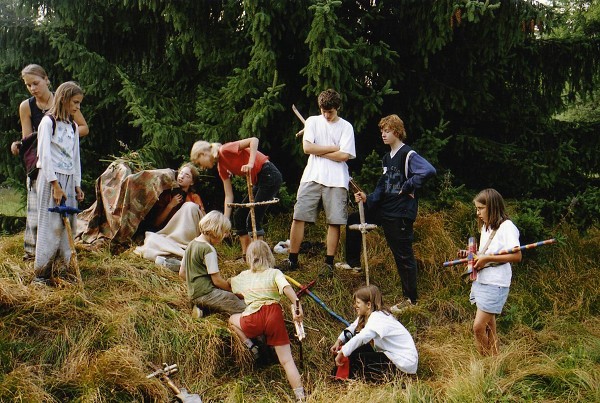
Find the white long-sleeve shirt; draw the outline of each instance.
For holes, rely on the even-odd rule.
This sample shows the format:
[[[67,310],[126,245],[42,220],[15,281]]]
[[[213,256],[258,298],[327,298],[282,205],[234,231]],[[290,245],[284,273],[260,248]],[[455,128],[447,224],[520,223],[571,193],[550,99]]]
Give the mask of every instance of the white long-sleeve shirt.
[[[418,353],[413,339],[408,331],[393,315],[385,313],[381,311],[376,311],[371,313],[366,323],[364,328],[344,345],[341,350],[346,357],[350,356],[354,350],[363,345],[373,341],[375,351],[383,352],[400,370],[406,373],[412,374],[416,373],[418,365]],[[358,318],[347,328],[354,333],[358,323]],[[345,340],[343,332],[338,338],[341,342]]]
[[[38,130],[38,145],[37,152],[38,156],[37,167],[41,169],[46,179],[50,182],[57,180],[56,173],[73,175],[74,183],[77,188],[81,185],[81,171],[79,141],[79,130],[77,126],[75,132],[70,122],[56,121],[56,128],[53,132],[52,121],[49,116],[45,116],[40,123]]]

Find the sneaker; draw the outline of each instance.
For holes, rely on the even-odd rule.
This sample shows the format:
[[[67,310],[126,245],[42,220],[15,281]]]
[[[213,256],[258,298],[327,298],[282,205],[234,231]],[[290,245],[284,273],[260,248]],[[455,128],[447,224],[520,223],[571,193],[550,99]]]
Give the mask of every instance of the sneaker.
[[[351,271],[357,273],[362,271],[362,268],[359,266],[351,267],[348,263],[344,262],[339,262],[335,263],[335,268],[340,270]]]
[[[252,354],[255,361],[259,360],[260,356],[259,346],[257,344],[253,344],[249,349]]]
[[[285,259],[279,263],[276,267],[278,269],[283,272],[290,271],[295,271],[299,269],[300,267],[299,263],[295,263],[288,259]]]
[[[333,267],[330,265],[326,263],[323,263],[323,264],[319,270],[318,275],[320,277],[329,278],[333,277]]]
[[[36,277],[32,280],[31,284],[36,285],[42,285],[49,286],[50,284],[50,279],[45,278],[41,277]]]
[[[410,299],[406,299],[406,300],[400,302],[400,303],[396,304],[390,308],[390,312],[394,314],[400,314],[404,312],[407,309],[414,306],[414,305]]]
[[[197,319],[202,318],[203,316],[203,311],[196,305],[195,304],[192,310],[192,318]]]

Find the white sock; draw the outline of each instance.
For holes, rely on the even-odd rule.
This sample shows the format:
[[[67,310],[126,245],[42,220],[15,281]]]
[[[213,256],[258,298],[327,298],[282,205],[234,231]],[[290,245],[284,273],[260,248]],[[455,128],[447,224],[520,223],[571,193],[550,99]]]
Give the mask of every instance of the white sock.
[[[302,386],[294,389],[293,389],[296,399],[304,399],[305,397],[305,392],[303,387]]]
[[[254,344],[252,340],[250,339],[246,339],[244,342],[245,345],[249,348],[251,348]]]

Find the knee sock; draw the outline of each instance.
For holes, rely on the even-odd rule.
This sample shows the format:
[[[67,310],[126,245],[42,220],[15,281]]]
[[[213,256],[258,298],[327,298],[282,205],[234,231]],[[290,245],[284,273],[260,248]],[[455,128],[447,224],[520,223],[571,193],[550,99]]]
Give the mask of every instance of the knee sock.
[[[331,266],[333,266],[334,260],[334,256],[332,255],[326,255],[325,259],[325,263]]]

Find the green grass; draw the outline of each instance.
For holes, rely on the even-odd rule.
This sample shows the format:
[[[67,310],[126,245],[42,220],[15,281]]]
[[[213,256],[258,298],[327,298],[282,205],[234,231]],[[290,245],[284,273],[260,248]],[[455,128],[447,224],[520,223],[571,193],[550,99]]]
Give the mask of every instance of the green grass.
[[[85,287],[83,292],[74,287],[57,288],[35,287],[28,284],[33,274],[31,264],[22,262],[22,234],[0,238],[0,402],[167,402],[173,395],[159,380],[144,378],[152,370],[148,364],[177,363],[181,371],[172,380],[192,393],[200,394],[204,402],[289,402],[293,396],[280,365],[254,369],[244,346],[228,331],[226,315],[215,314],[196,320],[191,318],[184,285],[177,275],[127,251],[113,256],[108,248],[93,251],[78,249],[78,258]],[[476,353],[472,338],[473,307],[468,304],[469,286],[460,281],[461,267],[442,269],[441,263],[452,258],[464,240],[455,229],[468,227],[463,211],[471,206],[459,206],[450,211],[424,212],[417,221],[415,250],[420,264],[419,285],[421,302],[398,317],[414,336],[420,358],[417,377],[401,377],[379,385],[362,382],[334,383],[327,379],[333,365],[328,349],[343,327],[311,300],[303,299],[308,337],[303,342],[304,367],[301,371],[310,402],[570,402],[600,401],[600,282],[598,256],[600,252],[600,228],[590,228],[584,236],[569,227],[551,229],[566,235],[563,244],[541,247],[536,253],[524,252],[523,262],[514,267],[512,285],[504,313],[498,317],[500,356],[483,358]],[[380,286],[388,306],[402,297],[393,259],[379,230],[367,235],[372,283]],[[339,272],[332,280],[319,280],[312,290],[332,309],[348,320],[355,319],[350,296],[364,281],[364,277]],[[245,268],[234,260],[241,254],[237,243],[218,245],[221,271],[228,278]],[[266,240],[272,245],[288,238],[291,216],[270,217]],[[303,269],[289,274],[303,285],[315,277],[324,256],[300,256]],[[307,228],[305,240],[323,241],[325,228],[321,218],[319,224]],[[299,345],[292,339],[294,358],[299,359]]]
[[[18,216],[22,217],[26,216],[26,207],[25,203],[21,194],[13,189],[7,188],[0,188],[0,214],[7,216]]]

